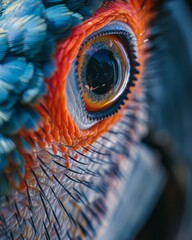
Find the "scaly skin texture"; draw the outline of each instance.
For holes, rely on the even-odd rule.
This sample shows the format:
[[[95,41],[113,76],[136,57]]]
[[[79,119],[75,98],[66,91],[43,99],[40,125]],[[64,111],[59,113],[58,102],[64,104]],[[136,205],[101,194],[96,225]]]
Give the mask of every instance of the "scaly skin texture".
[[[148,23],[153,15],[150,13],[151,1],[146,1],[143,6],[143,1],[111,1],[103,4],[101,8],[96,11],[93,16],[74,28],[68,38],[63,41],[58,45],[55,57],[56,65],[56,70],[51,78],[45,80],[47,87],[47,92],[44,99],[33,107],[43,116],[43,121],[37,131],[30,132],[21,130],[20,134],[33,148],[32,154],[27,154],[20,149],[25,159],[25,177],[20,176],[21,184],[17,186],[18,190],[14,189],[6,196],[1,196],[0,215],[0,239],[6,239],[10,238],[19,239],[95,239],[103,230],[103,222],[107,223],[118,202],[118,192],[120,193],[124,185],[123,177],[127,178],[134,164],[134,160],[139,150],[137,146],[145,128],[146,115],[145,110],[145,101],[142,83],[142,76],[145,57],[145,51],[148,33]],[[89,35],[105,26],[113,20],[124,22],[132,29],[136,37],[137,49],[137,61],[141,64],[137,69],[141,72],[134,75],[138,79],[128,95],[128,99],[117,113],[99,122],[88,130],[80,130],[71,117],[67,109],[65,91],[67,77],[73,61],[77,55],[82,42]],[[7,167],[7,174],[11,171],[11,167]]]

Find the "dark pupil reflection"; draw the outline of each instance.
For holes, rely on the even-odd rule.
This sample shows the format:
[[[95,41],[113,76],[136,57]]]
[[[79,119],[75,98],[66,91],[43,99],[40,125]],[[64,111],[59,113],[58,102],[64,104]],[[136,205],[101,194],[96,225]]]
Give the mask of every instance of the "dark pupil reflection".
[[[118,63],[112,52],[108,50],[103,49],[93,54],[88,63],[86,71],[86,77],[85,88],[86,88],[90,90],[95,94],[102,95],[110,92],[111,90],[116,84],[118,80]]]

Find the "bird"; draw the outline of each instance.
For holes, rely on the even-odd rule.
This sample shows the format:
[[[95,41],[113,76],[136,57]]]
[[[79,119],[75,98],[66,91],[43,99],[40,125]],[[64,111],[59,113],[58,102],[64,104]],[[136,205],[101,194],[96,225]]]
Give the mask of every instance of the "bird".
[[[181,171],[185,166],[184,161],[176,161],[174,143],[177,139],[167,126],[163,128],[159,123],[162,116],[166,116],[160,102],[168,92],[157,92],[149,86],[154,79],[159,91],[172,81],[167,81],[164,87],[161,73],[151,73],[150,68],[156,69],[154,59],[162,60],[163,53],[157,47],[169,34],[160,31],[165,29],[164,22],[170,15],[164,10],[171,9],[169,1],[145,0],[2,0],[0,8],[0,174],[0,239],[129,239],[133,239],[140,230],[141,239],[148,239],[142,229],[157,203],[167,182],[173,175],[180,194],[180,180],[174,168],[168,171],[165,162],[174,161]],[[166,132],[174,149],[172,155],[169,144],[161,145],[162,137],[158,135],[156,140],[156,133],[163,133]],[[181,150],[181,160],[185,158]],[[173,73],[169,65],[169,74]],[[156,151],[160,157],[155,156]]]

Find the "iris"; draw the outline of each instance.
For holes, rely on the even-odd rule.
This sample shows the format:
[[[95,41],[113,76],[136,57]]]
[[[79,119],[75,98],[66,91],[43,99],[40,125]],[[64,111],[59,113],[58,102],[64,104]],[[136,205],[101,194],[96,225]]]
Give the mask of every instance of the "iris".
[[[125,99],[135,78],[133,75],[135,68],[136,56],[135,52],[136,47],[134,44],[134,37],[130,29],[126,28],[123,23],[120,22],[111,23],[102,29],[91,35],[83,42],[78,54],[76,61],[76,74],[80,89],[85,110],[89,119],[101,119],[113,114],[117,111],[124,102]]]

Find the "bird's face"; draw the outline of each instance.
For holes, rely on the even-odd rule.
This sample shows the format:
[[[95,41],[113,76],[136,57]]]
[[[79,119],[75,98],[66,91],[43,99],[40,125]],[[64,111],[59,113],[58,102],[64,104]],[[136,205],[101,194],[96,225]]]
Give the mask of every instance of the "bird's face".
[[[93,1],[88,1],[87,6],[81,1],[66,1],[66,5],[61,1],[57,10],[58,3],[54,1],[45,1],[44,7],[48,21],[47,28],[47,42],[54,36],[59,36],[54,54],[51,54],[51,59],[54,63],[55,68],[51,76],[46,76],[45,72],[49,72],[49,66],[44,66],[46,61],[41,59],[37,53],[48,54],[51,49],[43,47],[44,41],[39,49],[38,40],[34,48],[38,51],[32,56],[26,58],[29,63],[36,61],[34,65],[41,69],[46,68],[43,77],[46,90],[42,98],[29,104],[34,127],[29,128],[27,124],[21,124],[17,130],[5,135],[14,143],[14,149],[4,155],[7,162],[1,173],[2,182],[0,216],[0,236],[3,240],[10,236],[16,239],[93,239],[102,235],[112,215],[119,204],[120,198],[134,166],[139,149],[139,141],[146,127],[146,106],[143,85],[143,76],[149,30],[148,25],[153,15],[151,11],[152,1],[96,1],[94,6]],[[23,20],[21,14],[27,12],[26,2],[17,0],[18,4],[4,3],[4,22],[14,17],[20,17],[20,24],[26,24],[26,21],[32,21],[33,17]],[[93,9],[95,13],[79,23],[68,32],[72,20],[67,18],[72,13],[68,10],[73,8],[73,22],[78,14]],[[20,103],[19,99],[13,106],[14,114],[18,117],[20,113],[27,112],[28,102]],[[5,55],[11,54],[19,58],[25,50],[16,53],[9,49]],[[58,24],[53,24],[54,13],[59,19]],[[29,2],[29,8],[34,7],[35,3]],[[62,11],[62,5],[66,8],[66,15]],[[36,27],[41,27],[41,20]],[[41,115],[41,121],[37,116]],[[40,1],[36,2],[43,5]]]

